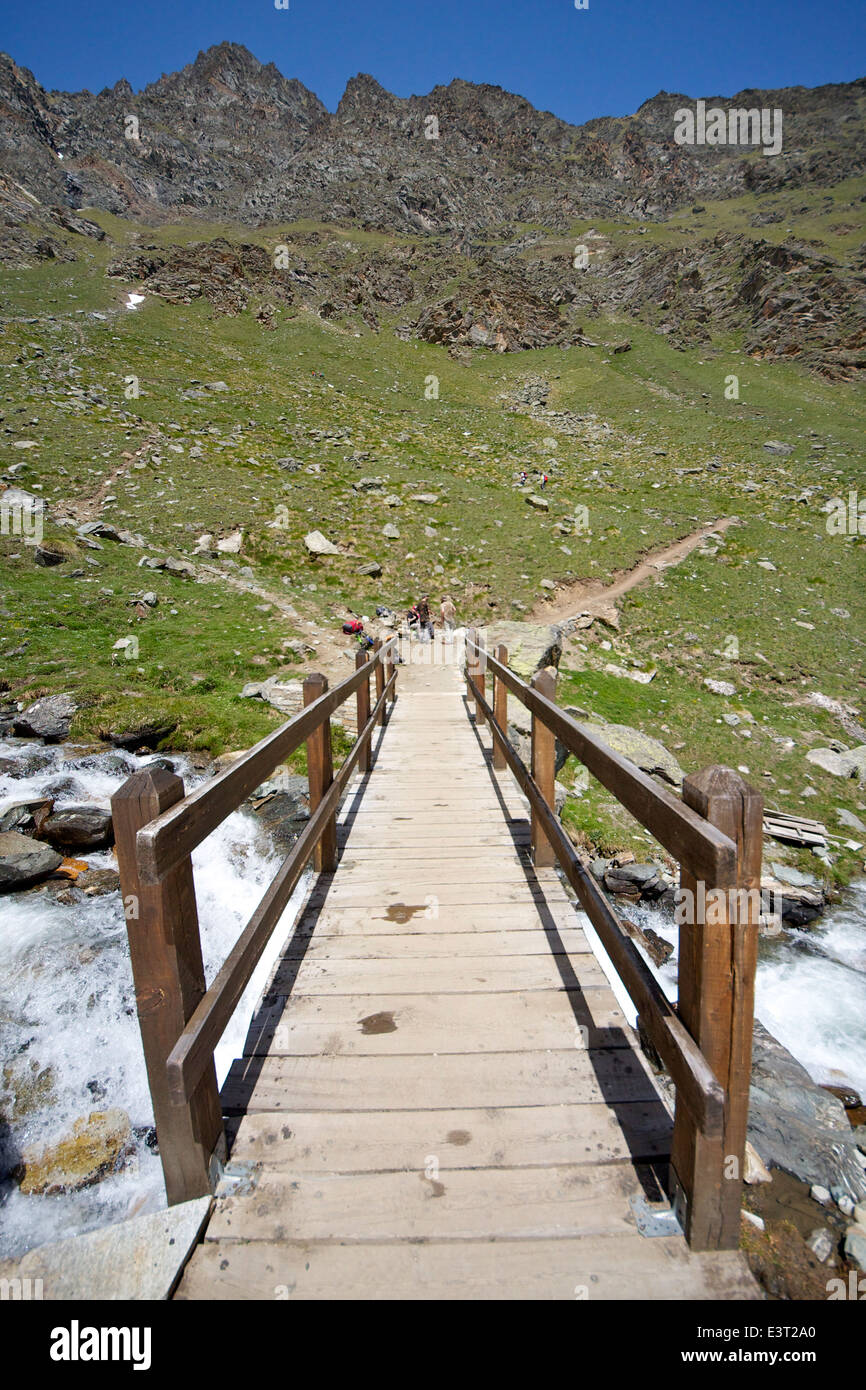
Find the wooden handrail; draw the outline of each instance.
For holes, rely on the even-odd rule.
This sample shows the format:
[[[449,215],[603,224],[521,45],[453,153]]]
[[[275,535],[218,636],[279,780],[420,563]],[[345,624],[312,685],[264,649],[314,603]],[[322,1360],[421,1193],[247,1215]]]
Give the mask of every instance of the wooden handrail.
[[[494,739],[539,820],[547,838],[639,1013],[654,1047],[664,1061],[684,1101],[704,1134],[720,1137],[722,1131],[725,1093],[630,938],[622,930],[618,917],[579,858],[555,814],[530,773],[497,722],[494,712],[469,674],[466,680],[490,727]]]
[[[393,661],[396,638],[390,638],[369,660],[363,655],[354,672],[331,691],[307,678],[304,710],[263,740],[230,769],[185,798],[182,778],[159,771],[134,773],[112,798],[122,896],[126,913],[138,1013],[169,1205],[212,1191],[217,1176],[216,1163],[225,1148],[213,1053],[311,856],[325,838],[336,854],[335,825],[339,801],[358,762],[366,775],[370,767],[370,746],[376,725],[383,720],[387,699],[394,700],[397,675]],[[310,820],[273,880],[209,989],[205,989],[190,852],[272,772],[274,767],[303,742],[319,760],[315,778],[310,767]],[[355,692],[360,726],[350,752],[335,775],[330,761],[330,716]],[[379,670],[376,708],[369,709],[369,678]]]
[[[733,1249],[738,1247],[748,1113],[762,842],[762,796],[730,768],[714,766],[684,779],[682,803],[555,706],[553,680],[537,674],[530,688],[509,670],[505,647],[491,658],[471,630],[467,635],[466,682],[478,723],[489,722],[494,746],[494,766],[509,765],[531,805],[534,862],[541,865],[551,846],[638,1011],[647,1036],[675,1082],[676,1098],[669,1173],[671,1199],[692,1249]],[[682,903],[693,906],[679,921],[678,1004],[674,1009],[632,941],[624,934],[617,914],[577,854],[554,811],[550,743],[554,734],[680,861]],[[507,690],[512,690],[532,713],[532,773],[528,770],[507,738]],[[494,708],[487,703],[480,674],[487,667],[496,678]]]
[[[306,741],[369,677],[371,667],[369,663],[351,674],[343,681],[258,743],[240,760],[189,795],[180,803],[141,829],[137,837],[138,865],[142,883],[154,884],[187,856],[272,773],[274,768]],[[379,663],[396,640],[392,637],[375,657]]]
[[[231,1018],[267,943],[312,853],[337,805],[364,747],[370,738],[396,679],[396,671],[386,686],[363,730],[359,734],[330,787],[316,809],[213,982],[187,1023],[167,1059],[170,1097],[175,1104],[185,1103],[193,1092]]]
[[[734,885],[736,881],[736,847],[733,841],[633,764],[540,693],[534,690],[467,635],[467,646],[492,672],[587,768],[655,838],[681,862],[686,861],[697,878]]]

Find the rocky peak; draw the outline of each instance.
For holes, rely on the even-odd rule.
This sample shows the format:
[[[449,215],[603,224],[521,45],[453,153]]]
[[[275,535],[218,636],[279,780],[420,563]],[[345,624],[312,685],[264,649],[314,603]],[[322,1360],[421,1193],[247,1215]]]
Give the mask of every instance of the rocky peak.
[[[405,105],[404,101],[390,93],[370,74],[360,73],[348,81],[337,108],[336,116],[341,122],[365,117],[372,112],[387,108],[392,111],[397,107]]]

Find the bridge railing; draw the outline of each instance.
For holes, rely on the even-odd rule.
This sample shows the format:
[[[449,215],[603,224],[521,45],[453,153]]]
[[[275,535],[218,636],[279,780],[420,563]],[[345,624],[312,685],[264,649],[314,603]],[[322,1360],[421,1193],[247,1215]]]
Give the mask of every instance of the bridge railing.
[[[575,721],[555,704],[555,676],[540,670],[528,685],[509,669],[504,645],[490,654],[472,630],[467,633],[466,680],[478,723],[487,722],[492,735],[494,767],[509,767],[530,802],[534,862],[541,867],[558,863],[574,889],[636,1009],[649,1039],[677,1087],[671,1158],[671,1198],[691,1246],[697,1250],[734,1248],[738,1246],[750,1076],[762,840],[762,796],[731,769],[715,766],[684,780],[682,801],[604,743],[593,731]],[[679,930],[678,1005],[673,1008],[607,898],[575,850],[555,812],[555,746],[557,738],[680,863],[683,917]],[[531,767],[527,768],[508,738],[507,693],[512,692],[532,714]],[[486,700],[486,674],[494,678],[493,705]]]
[[[308,675],[303,684],[304,708],[213,779],[186,796],[182,778],[162,770],[133,773],[112,799],[113,823],[141,1035],[169,1205],[212,1192],[226,1150],[213,1053],[312,855],[317,872],[336,869],[337,843],[336,823],[339,801],[356,766],[369,773],[374,727],[384,724],[387,702],[396,699],[395,638],[369,653],[357,653],[355,671],[331,690],[324,675]],[[210,986],[206,988],[191,858],[192,851],[304,742],[307,748],[310,818]],[[357,701],[357,738],[338,771],[334,772],[331,749],[331,717],[354,694]],[[375,702],[371,710],[370,677],[375,679]]]

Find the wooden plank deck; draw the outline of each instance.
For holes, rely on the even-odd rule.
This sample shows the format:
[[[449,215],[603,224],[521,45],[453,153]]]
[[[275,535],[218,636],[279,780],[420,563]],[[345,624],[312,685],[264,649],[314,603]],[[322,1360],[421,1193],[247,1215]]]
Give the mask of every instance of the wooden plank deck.
[[[355,782],[341,812],[338,872],[319,877],[222,1094],[232,1134],[231,1177],[223,1180],[205,1237],[188,1265],[176,1296],[184,1299],[756,1298],[758,1290],[738,1252],[694,1255],[681,1237],[645,1238],[637,1232],[630,1196],[661,1197],[671,1133],[671,1118],[555,872],[531,866],[526,805],[509,774],[491,771],[487,731],[474,729],[453,667],[401,667],[396,702],[368,780]]]

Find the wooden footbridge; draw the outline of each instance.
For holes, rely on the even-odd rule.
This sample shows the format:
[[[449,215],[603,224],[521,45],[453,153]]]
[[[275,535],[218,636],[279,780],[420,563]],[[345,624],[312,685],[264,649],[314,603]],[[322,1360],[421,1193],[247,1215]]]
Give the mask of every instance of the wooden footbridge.
[[[457,645],[407,646],[402,665],[396,640],[357,660],[356,671],[332,691],[320,675],[305,681],[305,709],[222,774],[185,798],[181,780],[162,771],[135,774],[113,799],[117,845],[142,1033],[169,1203],[216,1191],[210,1219],[176,1292],[183,1299],[755,1298],[759,1294],[738,1251],[757,926],[749,896],[728,891],[756,886],[760,866],[761,800],[735,773],[717,767],[687,780],[681,801],[556,708],[550,671],[525,684],[470,631],[464,670],[450,659]],[[671,1007],[553,812],[555,739],[560,739],[682,863],[683,886],[722,888],[723,911],[681,927],[679,1009]],[[311,819],[209,990],[205,989],[189,853],[303,741],[308,753]],[[245,1050],[218,1093],[212,1054],[256,965],[312,855],[312,884],[249,1031]],[[672,1117],[610,985],[614,971],[639,1011],[643,1028],[677,1087]],[[332,769],[330,718],[354,695],[359,736],[339,772]],[[507,737],[507,693],[522,699],[532,713],[532,767],[525,768]],[[571,883],[607,952],[606,974],[590,945],[562,879]]]

